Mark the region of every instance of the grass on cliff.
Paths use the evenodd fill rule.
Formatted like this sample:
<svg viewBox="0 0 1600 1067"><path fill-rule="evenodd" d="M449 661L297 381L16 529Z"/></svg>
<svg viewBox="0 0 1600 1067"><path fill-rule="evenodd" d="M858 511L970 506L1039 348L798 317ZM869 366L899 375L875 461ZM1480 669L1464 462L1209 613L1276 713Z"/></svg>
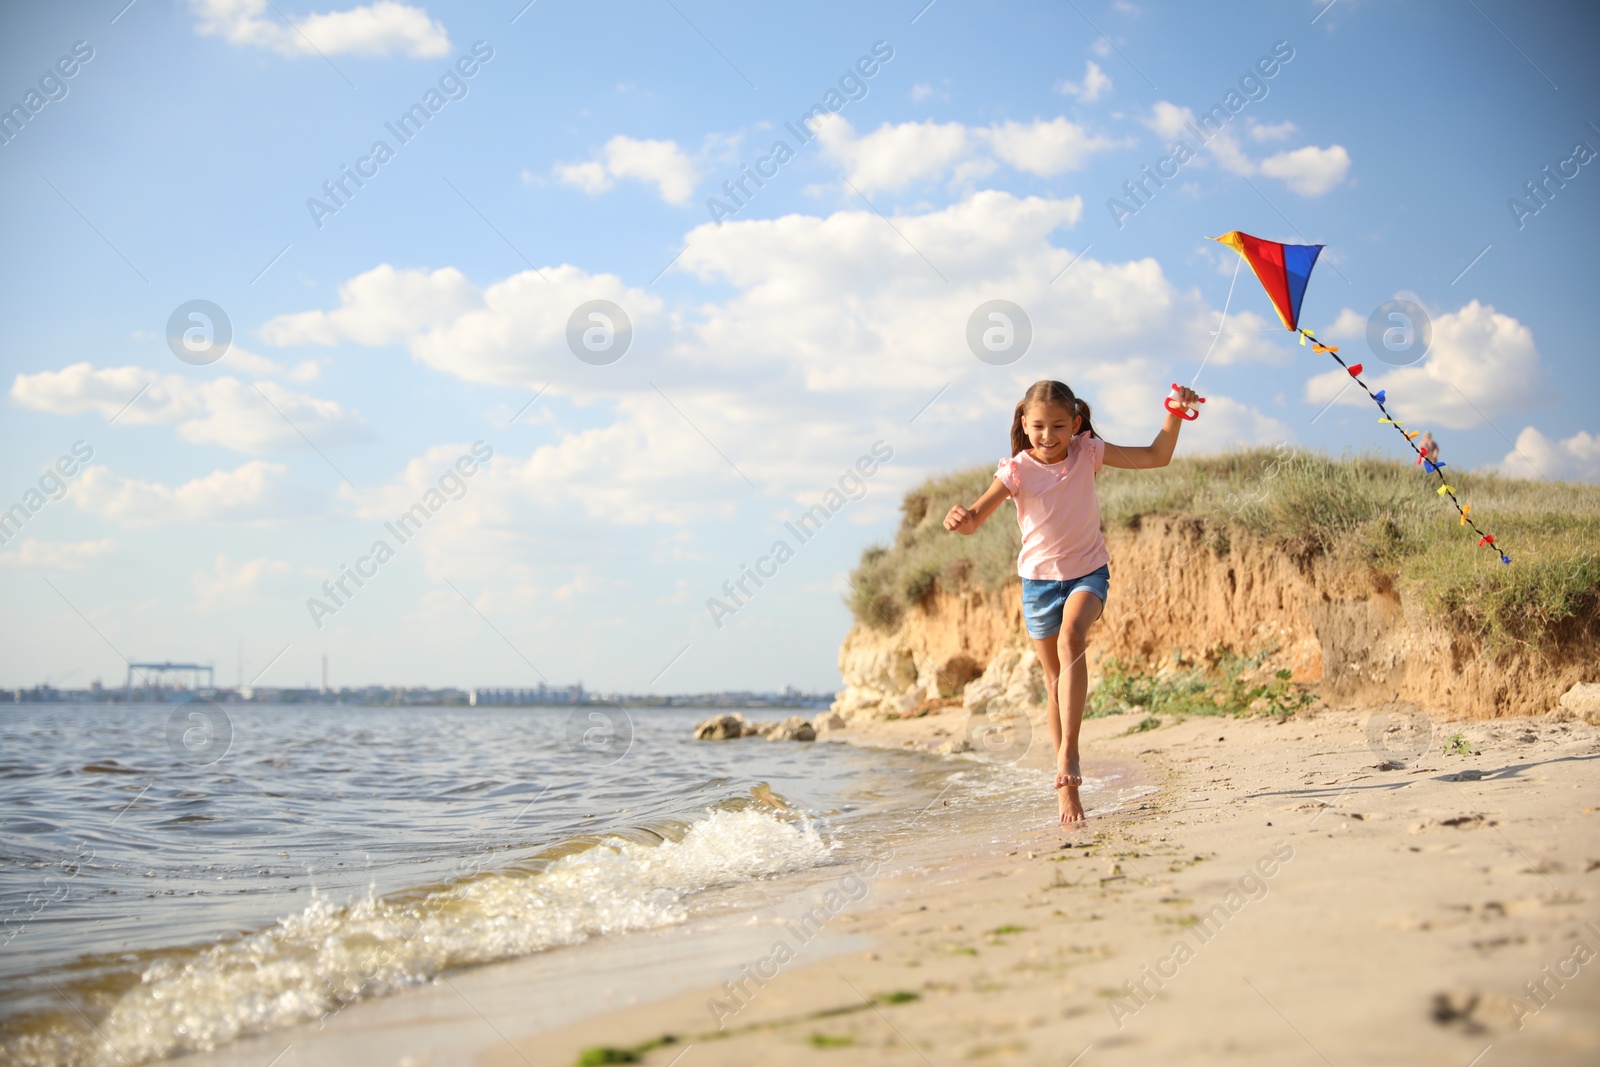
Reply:
<svg viewBox="0 0 1600 1067"><path fill-rule="evenodd" d="M1209 547L1225 554L1235 540L1248 539L1281 549L1303 564L1320 557L1391 576L1459 631L1494 641L1533 642L1548 638L1572 619L1592 618L1600 604L1600 486L1520 480L1469 471L1450 479L1475 519L1514 560L1509 567L1458 523L1457 511L1434 492L1439 480L1410 465L1369 455L1334 458L1312 451L1281 448L1177 458L1168 467L1147 472L1104 468L1097 486L1105 529L1137 528L1146 516L1181 516L1196 520ZM934 478L906 495L894 544L867 548L851 578L850 606L857 619L878 629L894 627L907 610L939 589L998 589L1013 579L1020 544L1013 505L1005 504L974 536L963 537L945 532L941 523L952 504L970 505L992 481L993 467L978 467Z"/></svg>
<svg viewBox="0 0 1600 1067"><path fill-rule="evenodd" d="M1139 732L1161 726L1161 714L1175 721L1195 715L1269 715L1286 719L1318 701L1308 687L1291 681L1291 671L1281 669L1264 678L1261 670L1265 653L1252 657L1226 656L1211 670L1176 656L1173 663L1154 673L1112 658L1100 665L1100 676L1088 697L1085 716L1091 718L1128 713L1146 716L1127 732Z"/></svg>

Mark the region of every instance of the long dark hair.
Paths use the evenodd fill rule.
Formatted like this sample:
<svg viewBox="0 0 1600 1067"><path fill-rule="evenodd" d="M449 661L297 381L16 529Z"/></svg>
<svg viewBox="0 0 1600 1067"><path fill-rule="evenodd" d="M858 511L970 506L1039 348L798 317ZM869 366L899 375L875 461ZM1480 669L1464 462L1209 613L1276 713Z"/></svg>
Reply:
<svg viewBox="0 0 1600 1067"><path fill-rule="evenodd" d="M1076 395L1070 387L1058 381L1050 380L1040 380L1031 385L1016 406L1010 433L1013 456L1029 449L1031 445L1024 428L1025 412L1028 406L1039 403L1060 405L1083 419L1080 432L1098 437L1092 426L1090 405Z"/></svg>

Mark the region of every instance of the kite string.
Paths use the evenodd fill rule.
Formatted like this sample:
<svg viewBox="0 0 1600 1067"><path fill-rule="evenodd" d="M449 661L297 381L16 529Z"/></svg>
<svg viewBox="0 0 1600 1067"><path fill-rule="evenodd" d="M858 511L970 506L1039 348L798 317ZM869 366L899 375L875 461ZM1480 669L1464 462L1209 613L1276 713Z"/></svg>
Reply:
<svg viewBox="0 0 1600 1067"><path fill-rule="evenodd" d="M1218 329L1213 335L1213 340L1200 366L1191 382L1192 389L1222 334L1231 300L1243 260L1239 257L1236 261L1236 269L1226 299Z"/></svg>

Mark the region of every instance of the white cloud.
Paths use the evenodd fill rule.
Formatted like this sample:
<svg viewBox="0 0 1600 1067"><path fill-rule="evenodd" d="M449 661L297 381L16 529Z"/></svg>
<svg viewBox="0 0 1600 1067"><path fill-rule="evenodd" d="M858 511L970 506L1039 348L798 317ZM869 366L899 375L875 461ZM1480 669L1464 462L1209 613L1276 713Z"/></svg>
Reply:
<svg viewBox="0 0 1600 1067"><path fill-rule="evenodd" d="M510 562L505 577L514 582L532 582L541 567L515 547L535 511L542 506L551 514L571 512L602 523L635 526L683 525L710 516L732 519L734 492L746 489L739 476L697 432L696 426L731 443L721 431L707 397L670 389L671 400L695 422L691 424L655 392L629 394L618 401L609 424L563 434L558 441L521 456L500 453L469 480L467 494L432 518L423 542L432 574L446 574L463 564L466 545ZM372 519L390 519L411 506L465 448L439 445L411 461L402 474L385 486L355 495L361 515Z"/></svg>
<svg viewBox="0 0 1600 1067"><path fill-rule="evenodd" d="M294 570L287 562L265 558L259 558L237 563L232 563L225 554L218 554L210 570L197 570L191 573L196 596L196 607L202 611L213 611L224 607L241 605L253 599L264 579L272 576L290 574Z"/></svg>
<svg viewBox="0 0 1600 1067"><path fill-rule="evenodd" d="M97 369L85 361L59 370L16 375L10 397L27 408L65 415L96 412L109 421L115 417L120 425L175 425L182 440L198 444L213 444L241 452L260 454L277 450L305 448L307 438L321 448L366 440L369 433L359 414L343 409L337 402L291 391L270 380L250 385L228 376L201 381L133 366Z"/></svg>
<svg viewBox="0 0 1600 1067"><path fill-rule="evenodd" d="M937 123L932 121L885 124L869 134L858 135L846 118L834 117L820 126L819 138L827 155L845 168L847 180L864 194L877 190L900 190L921 181L938 180L948 175L958 184L992 173L997 159L1019 170L1047 177L1083 167L1094 153L1132 145L1131 141L1117 140L1089 133L1085 128L1062 118L1025 124L1009 121L988 127L968 127L959 122Z"/></svg>
<svg viewBox="0 0 1600 1067"><path fill-rule="evenodd" d="M91 560L116 553L120 547L116 541L105 538L97 540L73 542L43 542L32 539L24 540L16 550L0 553L0 566L32 566L58 570L82 570Z"/></svg>
<svg viewBox="0 0 1600 1067"><path fill-rule="evenodd" d="M1223 130L1212 136L1207 146L1224 171L1248 176L1256 172L1256 164L1246 155L1232 130Z"/></svg>
<svg viewBox="0 0 1600 1067"><path fill-rule="evenodd" d="M702 175L691 160L673 140L636 139L617 134L604 147L598 160L555 166L557 179L593 195L611 188L615 179L626 178L655 184L662 199L667 203L684 204L690 199Z"/></svg>
<svg viewBox="0 0 1600 1067"><path fill-rule="evenodd" d="M261 337L271 346L302 344L332 345L347 340L364 345L391 344L439 323L450 321L469 309L482 305L482 295L458 269L448 267L433 271L397 270L386 263L353 278L339 288L341 307L329 312L316 311L278 316L261 326Z"/></svg>
<svg viewBox="0 0 1600 1067"><path fill-rule="evenodd" d="M607 168L612 175L656 184L663 201L678 204L687 202L701 176L688 158L672 140L639 140L617 135L606 145Z"/></svg>
<svg viewBox="0 0 1600 1067"><path fill-rule="evenodd" d="M1565 439L1551 440L1533 426L1527 426L1518 435L1513 452L1509 452L1497 466L1498 470L1511 477L1595 483L1600 482L1600 435L1580 431Z"/></svg>
<svg viewBox="0 0 1600 1067"><path fill-rule="evenodd" d="M1258 162L1250 158L1241 145L1235 129L1225 125L1213 132L1196 120L1193 110L1167 101L1158 101L1141 121L1165 142L1181 140L1192 149L1197 147L1196 129L1208 135L1201 153L1203 159L1206 149L1223 170L1249 177L1258 173L1283 181L1293 192L1305 197L1320 197L1345 182L1351 163L1347 150L1341 145L1326 147L1308 146L1270 156ZM1257 141L1287 137L1295 128L1291 122L1274 126L1252 126L1249 133Z"/></svg>
<svg viewBox="0 0 1600 1067"><path fill-rule="evenodd" d="M595 161L573 164L558 164L554 169L555 176L564 183L580 189L592 196L605 191L614 185L604 164ZM526 182L528 172L524 172Z"/></svg>
<svg viewBox="0 0 1600 1067"><path fill-rule="evenodd" d="M401 53L414 58L446 57L452 49L447 32L441 23L429 17L425 10L388 0L379 0L374 3L348 10L309 15L297 25L300 32L322 53L387 56L392 53Z"/></svg>
<svg viewBox="0 0 1600 1067"><path fill-rule="evenodd" d="M896 125L885 124L872 133L858 136L849 120L836 116L820 124L818 136L826 155L845 167L847 179L864 194L879 190L897 190L921 180L939 177L970 152L972 146L967 129L962 123L909 122Z"/></svg>
<svg viewBox="0 0 1600 1067"><path fill-rule="evenodd" d="M990 175L998 169L998 163L991 158L980 156L973 156L962 161L955 166L950 175L950 182L953 187L965 186Z"/></svg>
<svg viewBox="0 0 1600 1067"><path fill-rule="evenodd" d="M269 0L191 0L191 7L199 17L196 29L200 35L221 37L234 45L266 48L285 56L327 55L387 56L396 52L415 58L441 57L450 54L451 45L444 25L430 18L425 10L389 0L381 0L347 10L302 16L291 25Z"/></svg>
<svg viewBox="0 0 1600 1067"><path fill-rule="evenodd" d="M1451 429L1467 429L1509 413L1528 408L1541 399L1542 363L1530 330L1517 320L1475 300L1457 310L1432 317L1432 343L1428 354L1420 364L1389 369L1378 360L1346 356L1349 363L1364 362L1363 379L1375 390L1387 390L1386 407L1411 428L1425 428L1425 422ZM1329 403L1342 392L1339 404L1371 407L1371 400L1358 388L1344 389L1351 382L1347 372L1336 368L1306 382L1305 400L1320 407ZM1341 312L1340 322L1352 324Z"/></svg>
<svg viewBox="0 0 1600 1067"><path fill-rule="evenodd" d="M965 315L994 287L1022 304L1035 292L1043 301L1045 284L1071 260L1071 252L1050 248L1044 236L1059 227L1075 225L1082 215L1082 199L1017 198L1005 193L985 190L945 209L895 218L899 234L869 209L843 211L824 217L793 215L718 227L706 223L691 233L680 264L708 284L732 284L739 292L725 304L707 308L694 331L693 351L722 368L753 360L805 370L807 388L828 391L872 387L912 372L917 379L928 373L922 349L949 351L944 339L964 337ZM918 250L947 275L954 270L965 280L953 290L919 257ZM1097 267L1087 260L1067 277L1092 277ZM1013 257L1012 241L1027 247L1021 261ZM1044 273L1037 285L1030 278L1035 269Z"/></svg>
<svg viewBox="0 0 1600 1067"><path fill-rule="evenodd" d="M1085 74L1081 82L1076 83L1064 80L1058 87L1059 92L1076 98L1085 103L1093 103L1109 93L1112 88L1112 81L1093 60L1087 62Z"/></svg>
<svg viewBox="0 0 1600 1067"><path fill-rule="evenodd" d="M1195 118L1192 109L1162 100L1153 105L1150 115L1140 121L1165 141L1174 139L1185 132L1185 126Z"/></svg>
<svg viewBox="0 0 1600 1067"><path fill-rule="evenodd" d="M178 427L179 437L194 444L213 444L239 452L255 454L304 449L308 443L322 449L369 441L370 431L357 413L344 410L338 402L292 391L268 380L250 385L228 378L220 378L201 387L204 415L182 421Z"/></svg>
<svg viewBox="0 0 1600 1067"><path fill-rule="evenodd" d="M913 102L921 102L930 98L936 94L936 90L931 84L925 83L918 83L913 86L910 95Z"/></svg>
<svg viewBox="0 0 1600 1067"><path fill-rule="evenodd" d="M1217 322L1213 321L1207 333L1205 343L1200 350L1206 366L1222 366L1258 363L1286 365L1294 362L1294 353L1275 336L1284 333L1275 316L1270 320L1251 311L1231 311L1213 347L1209 331L1217 329ZM1209 348L1209 356L1202 355Z"/></svg>
<svg viewBox="0 0 1600 1067"><path fill-rule="evenodd" d="M912 414L946 381L959 381L973 404L1000 400L987 385L967 380L977 363L964 344L965 321L977 304L1000 295L1023 306L1032 321L1034 341L1016 374L1095 381L1108 403L1095 422L1109 433L1154 433L1167 381L1163 368L1175 336L1187 337L1202 351L1217 323L1217 312L1171 286L1154 259L1112 264L1085 257L1053 284L1075 254L1052 244L1047 235L1080 221L1080 199L1019 198L987 190L942 210L895 218L896 227L953 281L944 283L897 234L869 212L841 212L821 219L796 216L699 229L692 236L682 262L705 282L730 284L740 292L721 307L707 309L694 342L679 351L729 372L752 365L790 368L782 378L817 400L845 404L865 392L881 411L897 393ZM1261 336L1233 327L1254 322L1238 317L1218 346L1226 363L1264 357ZM953 418L952 433L977 432L939 405L920 418L938 425ZM764 416L751 411L751 433Z"/></svg>
<svg viewBox="0 0 1600 1067"><path fill-rule="evenodd" d="M1181 140L1192 148L1196 147L1194 130L1203 129L1196 121L1193 110L1167 101L1158 101L1152 108L1150 115L1140 121L1166 142ZM1255 164L1244 154L1233 131L1226 126L1211 134L1202 151L1209 149L1212 156L1224 170L1248 176L1256 171Z"/></svg>
<svg viewBox="0 0 1600 1067"><path fill-rule="evenodd" d="M86 469L70 494L79 510L130 528L144 528L199 521L275 521L290 517L299 510L293 506L288 487L288 472L286 466L256 460L229 471L219 470L177 486L120 477L102 465Z"/></svg>
<svg viewBox="0 0 1600 1067"><path fill-rule="evenodd" d="M1349 308L1342 308L1333 324L1317 332L1318 336L1329 339L1353 339L1364 338L1367 325L1367 317Z"/></svg>
<svg viewBox="0 0 1600 1067"><path fill-rule="evenodd" d="M236 344L232 344L216 365L257 377L285 377L292 381L301 383L319 380L322 368L313 360L303 360L288 368L275 361L251 352Z"/></svg>
<svg viewBox="0 0 1600 1067"><path fill-rule="evenodd" d="M642 352L652 343L644 338L656 323L663 301L644 290L626 286L615 275L592 275L570 265L525 271L479 290L454 269L399 271L385 264L352 279L340 288L340 307L278 316L262 326L261 335L274 345L355 343L373 345L405 342L414 356L429 366L468 381L541 387L552 381L593 384L594 369L578 362L567 346L566 327L577 306L594 299L610 299L626 310L634 330L633 344ZM632 347L627 358L638 358Z"/></svg>
<svg viewBox="0 0 1600 1067"><path fill-rule="evenodd" d="M216 365L258 377L279 376L284 373L284 368L278 363L268 358L252 353L238 345L232 343Z"/></svg>
<svg viewBox="0 0 1600 1067"><path fill-rule="evenodd" d="M1299 130L1296 124L1291 121L1286 121L1276 124L1264 124L1252 122L1250 126L1250 137L1258 143L1269 141L1283 140Z"/></svg>
<svg viewBox="0 0 1600 1067"><path fill-rule="evenodd" d="M1059 117L1049 122L1038 120L1026 125L1009 121L993 126L987 133L995 155L1016 169L1042 176L1052 176L1068 171L1082 169L1095 153L1119 147L1131 147L1132 143L1090 134L1083 127Z"/></svg>
<svg viewBox="0 0 1600 1067"><path fill-rule="evenodd" d="M1344 146L1334 145L1327 148L1308 146L1271 156L1261 161L1260 168L1262 173L1285 182L1292 191L1305 197L1320 197L1344 182L1352 162Z"/></svg>

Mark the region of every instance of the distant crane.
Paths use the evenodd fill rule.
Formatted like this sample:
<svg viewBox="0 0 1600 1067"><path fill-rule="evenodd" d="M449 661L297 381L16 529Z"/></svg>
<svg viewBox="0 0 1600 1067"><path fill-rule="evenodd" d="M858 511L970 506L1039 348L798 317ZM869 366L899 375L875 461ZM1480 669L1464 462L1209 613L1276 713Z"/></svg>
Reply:
<svg viewBox="0 0 1600 1067"><path fill-rule="evenodd" d="M167 673L190 674L191 689L197 692L214 692L214 668L209 665L169 662L153 663L129 662L124 691L124 701L131 702L133 698L133 675L136 670L145 672L144 689L148 692L152 687L152 674L154 683L153 687L158 695L163 688L162 683ZM206 678L204 686L200 685L201 674Z"/></svg>

